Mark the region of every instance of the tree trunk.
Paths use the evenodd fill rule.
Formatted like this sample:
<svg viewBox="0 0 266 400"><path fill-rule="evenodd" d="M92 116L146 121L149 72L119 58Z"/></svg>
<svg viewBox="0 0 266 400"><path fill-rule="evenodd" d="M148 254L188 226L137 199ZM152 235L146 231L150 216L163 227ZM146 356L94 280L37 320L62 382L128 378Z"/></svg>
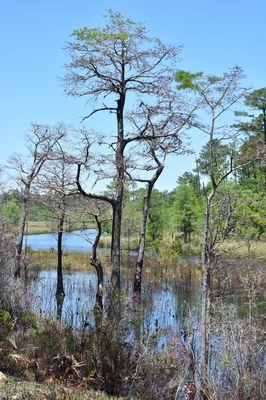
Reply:
<svg viewBox="0 0 266 400"><path fill-rule="evenodd" d="M112 287L120 289L121 284L120 279L121 248L121 235L122 213L125 168L124 163L124 150L125 146L124 133L124 126L123 115L125 100L124 94L121 94L119 99L117 102L117 141L116 156L115 160L116 164L116 188L115 203L113 206L113 215L112 238L111 258L112 262L112 272L111 277Z"/></svg>
<svg viewBox="0 0 266 400"><path fill-rule="evenodd" d="M209 334L210 312L210 267L207 263L207 265L202 266L202 293L201 316L201 325L200 330L201 338L200 361L200 372L201 390L203 390L206 385L207 381L208 354Z"/></svg>
<svg viewBox="0 0 266 400"><path fill-rule="evenodd" d="M57 312L57 318L60 322L62 319L62 313L64 301L64 296L62 295L58 295L60 296L56 296Z"/></svg>
<svg viewBox="0 0 266 400"><path fill-rule="evenodd" d="M266 109L263 109L263 119L264 135L264 145L266 145Z"/></svg>
<svg viewBox="0 0 266 400"><path fill-rule="evenodd" d="M204 225L202 247L201 261L202 267L202 291L201 314L201 319L200 330L201 340L199 365L200 379L200 391L203 399L206 391L207 385L207 379L209 334L210 312L210 283L211 261L211 252L209 240L210 219L210 215L211 201L214 194L213 191L208 197L206 201L206 205L204 219Z"/></svg>
<svg viewBox="0 0 266 400"><path fill-rule="evenodd" d="M97 286L96 299L96 303L101 311L103 311L103 283L104 285L103 278L103 269L102 264L98 259L94 265L97 275Z"/></svg>
<svg viewBox="0 0 266 400"><path fill-rule="evenodd" d="M136 264L134 281L133 290L136 293L140 295L141 293L142 274L143 264L145 249L145 243L146 235L147 221L150 201L153 185L152 183L149 183L145 194L143 207L143 211L141 223L140 241L139 242L138 252Z"/></svg>
<svg viewBox="0 0 266 400"><path fill-rule="evenodd" d="M15 272L14 276L18 279L21 275L21 260L23 245L23 241L25 232L26 222L27 217L28 205L30 190L30 183L27 183L25 187L23 195L22 210L22 215L20 227L16 245L15 266Z"/></svg>
<svg viewBox="0 0 266 400"><path fill-rule="evenodd" d="M263 128L264 132L264 151L266 151L266 111L264 108L263 111L263 124L264 130ZM264 170L264 189L266 192L266 168L265 164L263 168Z"/></svg>
<svg viewBox="0 0 266 400"><path fill-rule="evenodd" d="M56 296L59 297L63 297L65 296L63 282L62 260L62 245L63 233L64 217L64 213L62 213L59 220L58 225L58 231L57 248L58 252L57 256L58 260L57 267L57 285Z"/></svg>
<svg viewBox="0 0 266 400"><path fill-rule="evenodd" d="M119 289L121 285L120 276L121 249L121 245L120 241L121 237L121 233L122 211L122 202L119 198L119 204L113 205L113 215L112 234L111 257L112 265L111 282L113 287Z"/></svg>
<svg viewBox="0 0 266 400"><path fill-rule="evenodd" d="M151 196L153 188L157 180L161 174L163 170L164 166L160 162L156 156L154 151L151 152L158 166L155 174L148 183L145 195L144 197L143 210L141 225L140 239L139 243L137 260L136 263L133 291L140 296L141 292L142 274L143 265L145 250L146 232L148 215Z"/></svg>
<svg viewBox="0 0 266 400"><path fill-rule="evenodd" d="M99 308L101 312L103 309L103 303L102 299L103 295L103 286L104 282L103 275L103 268L101 262L97 258L97 249L98 245L101 235L101 223L98 218L97 215L94 215L96 222L98 230L98 231L93 244L92 249L91 265L95 267L97 275L97 285L96 300L96 304Z"/></svg>

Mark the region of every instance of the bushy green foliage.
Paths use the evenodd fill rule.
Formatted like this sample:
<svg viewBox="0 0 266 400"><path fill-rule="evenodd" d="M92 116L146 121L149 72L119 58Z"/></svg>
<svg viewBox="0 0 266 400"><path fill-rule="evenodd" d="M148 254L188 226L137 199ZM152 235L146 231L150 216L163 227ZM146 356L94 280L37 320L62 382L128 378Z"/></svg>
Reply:
<svg viewBox="0 0 266 400"><path fill-rule="evenodd" d="M163 238L166 225L167 225L167 195L158 191L157 189L154 189L152 193L149 212L148 217L147 236L147 242L148 246L152 247L158 251L161 246L161 242Z"/></svg>
<svg viewBox="0 0 266 400"><path fill-rule="evenodd" d="M230 157L234 151L234 147L231 143L230 145L226 144L222 144L217 138L212 141L212 153L210 150L210 142L203 146L201 151L197 160L197 166L201 174L210 177L210 171L213 171L214 175L217 180L228 171L230 163Z"/></svg>
<svg viewBox="0 0 266 400"><path fill-rule="evenodd" d="M253 91L248 94L245 99L245 105L248 107L248 111L239 111L235 115L243 117L235 126L241 130L245 136L239 150L239 154L237 158L237 163L250 162L239 170L239 181L244 189L250 189L257 192L263 190L265 191L266 185L265 153L266 137L266 88L264 87ZM249 109L252 109L252 113L249 112Z"/></svg>
<svg viewBox="0 0 266 400"><path fill-rule="evenodd" d="M14 323L12 320L11 316L8 312L4 310L0 310L0 343L9 337L12 332L14 327Z"/></svg>
<svg viewBox="0 0 266 400"><path fill-rule="evenodd" d="M239 170L238 175L238 179L240 183L244 190L248 189L257 192L264 190L265 184L265 174L263 168L263 159L264 155L263 150L263 135L259 126L255 127L253 123L251 124L254 126L245 127L245 129L251 129L255 132L253 134L249 134L249 137L245 140L240 148L237 158L236 162L239 163L247 161L252 161ZM260 132L256 132L255 130L260 130Z"/></svg>
<svg viewBox="0 0 266 400"><path fill-rule="evenodd" d="M59 354L64 352L66 348L65 343L65 337L59 323L56 321L47 319L42 321L36 329L31 329L30 334L31 339L39 351L39 355L48 361L51 360Z"/></svg>
<svg viewBox="0 0 266 400"><path fill-rule="evenodd" d="M261 88L257 89L256 89L247 95L246 98L245 104L249 107L250 107L256 110L266 110L266 87Z"/></svg>
<svg viewBox="0 0 266 400"><path fill-rule="evenodd" d="M184 181L174 190L172 195L173 201L171 209L171 223L175 231L181 233L185 242L187 242L191 240L193 234L197 232L198 233L202 221L203 209L203 204L202 197L197 196L192 185Z"/></svg>
<svg viewBox="0 0 266 400"><path fill-rule="evenodd" d="M126 18L119 12L114 12L110 9L109 9L106 16L109 21L105 27L101 28L97 27L91 28L84 27L83 29L78 29L74 30L72 35L77 39L84 42L88 43L93 42L101 44L106 41L115 40L120 40L125 41L129 36L129 32L137 25L133 20Z"/></svg>
<svg viewBox="0 0 266 400"><path fill-rule="evenodd" d="M243 190L238 193L240 197L235 211L234 216L236 224L236 231L239 236L243 239L248 241L259 240L266 231L266 201L264 192L255 193L250 190Z"/></svg>
<svg viewBox="0 0 266 400"><path fill-rule="evenodd" d="M14 200L11 200L4 205L2 209L2 212L5 224L9 227L13 227L18 225L21 215L21 210L20 208Z"/></svg>
<svg viewBox="0 0 266 400"><path fill-rule="evenodd" d="M37 321L35 313L30 309L26 308L20 312L17 319L16 324L19 328L20 329L24 329L26 330L30 328L36 328L37 326Z"/></svg>
<svg viewBox="0 0 266 400"><path fill-rule="evenodd" d="M195 73L191 73L187 71L182 70L178 70L175 75L175 79L178 84L177 87L178 90L185 89L196 89L198 88L197 79L201 77L202 77L203 73L201 72Z"/></svg>

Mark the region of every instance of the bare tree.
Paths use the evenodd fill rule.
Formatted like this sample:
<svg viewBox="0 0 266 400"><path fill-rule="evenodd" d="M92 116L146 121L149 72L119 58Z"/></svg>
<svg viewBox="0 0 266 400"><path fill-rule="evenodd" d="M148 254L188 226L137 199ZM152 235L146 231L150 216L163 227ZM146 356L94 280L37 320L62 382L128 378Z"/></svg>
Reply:
<svg viewBox="0 0 266 400"><path fill-rule="evenodd" d="M176 60L177 48L165 46L157 39L150 39L145 28L131 20L123 18L121 14L109 12L109 21L103 29L97 28L76 30L73 34L76 40L68 45L67 49L71 56L71 62L68 66L68 72L65 77L66 89L67 94L73 96L86 96L98 102L99 106L83 119L84 120L101 111L106 111L116 116L116 132L114 143L110 142L110 146L114 152L116 172L115 177L116 191L113 199L100 198L111 203L113 210L113 223L111 257L112 261L112 282L114 287L120 287L120 247L123 193L125 177L125 158L124 154L126 146L131 142L132 138L127 138L125 132L125 109L127 105L127 99L130 94L134 96L141 95L155 97L167 91L172 82L173 70L172 62ZM99 196L91 194L90 196L99 200ZM109 104L104 103L107 99L111 100Z"/></svg>
<svg viewBox="0 0 266 400"><path fill-rule="evenodd" d="M63 250L62 246L63 242L63 234L65 230L65 223L68 211L69 211L68 197L75 193L75 178L72 172L72 166L65 150L60 143L57 143L50 155L50 157L38 178L38 187L43 193L47 195L48 203L47 205L52 213L52 218L55 218L57 224L57 228L56 232L57 236L57 280L56 297L58 301L59 311L62 307L63 300L65 295L63 281L63 269L62 260ZM61 315L60 311L57 315Z"/></svg>
<svg viewBox="0 0 266 400"><path fill-rule="evenodd" d="M209 121L206 123L197 123L196 127L205 133L208 137L207 150L207 159L205 173L209 178L210 181L205 191L205 204L204 223L202 239L202 251L201 255L202 275L202 294L201 317L201 345L199 365L200 371L200 389L203 396L207 387L208 375L207 373L210 313L211 273L217 257L217 241L218 235L213 230L213 212L215 209L215 201L218 190L222 184L233 172L242 167L242 165L235 166L233 146L231 153L223 156L222 168L220 160L221 155L218 150L220 145L229 141L236 140L240 131L226 125L225 119L221 122L222 117L226 117L226 113L231 111L235 105L246 93L246 89L241 86L240 82L243 77L243 73L239 67L235 67L231 70L220 77L207 75L206 77L201 73L191 74L184 71L178 71L176 77L179 89L188 89L196 93L202 106L203 111ZM226 217L227 221L225 225L229 223L232 214L229 212Z"/></svg>
<svg viewBox="0 0 266 400"><path fill-rule="evenodd" d="M14 154L10 159L10 167L18 173L18 179L22 192L22 216L16 245L15 268L15 276L20 278L21 272L21 259L26 222L30 193L32 184L40 172L44 164L49 157L54 147L65 135L65 129L61 124L53 128L43 125L33 124L31 132L27 137L27 143L26 145L28 153L27 159L23 159L20 155Z"/></svg>

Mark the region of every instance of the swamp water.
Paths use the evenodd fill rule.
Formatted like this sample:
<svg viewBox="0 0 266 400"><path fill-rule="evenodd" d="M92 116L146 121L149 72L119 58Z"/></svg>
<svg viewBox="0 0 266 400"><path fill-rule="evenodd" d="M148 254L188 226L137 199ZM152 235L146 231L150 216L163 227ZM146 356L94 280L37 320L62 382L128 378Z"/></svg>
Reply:
<svg viewBox="0 0 266 400"><path fill-rule="evenodd" d="M158 329L166 329L171 328L176 331L183 331L186 320L191 311L195 311L199 303L200 294L198 285L188 288L181 285L169 283L167 278L163 279L160 275L160 282L158 278L145 278L143 282L142 311L143 330L148 334L153 332ZM79 271L71 273L64 273L64 282L65 296L62 311L62 321L63 325L69 325L77 327L93 324L93 309L95 304L96 290L96 274L90 271ZM55 296L57 275L55 270L42 270L34 273L29 285L29 291L32 295L32 307L35 313L39 315L56 315L57 311L57 304ZM128 270L123 270L122 287L126 293L132 293L132 274ZM105 284L108 285L109 279L107 275Z"/></svg>
<svg viewBox="0 0 266 400"><path fill-rule="evenodd" d="M148 334L160 329L172 329L179 332L184 330L187 317L198 308L200 297L199 284L187 285L179 283L163 269L155 265L154 271L143 278L142 304L141 316L143 331ZM86 271L64 272L64 282L65 296L62 311L62 324L78 327L93 324L93 309L95 304L96 290L96 274L91 266ZM50 269L45 269L38 271L32 271L29 286L33 310L38 315L57 315L57 302L55 297L57 276L56 270ZM95 236L95 230L89 229L83 231L76 231L64 234L63 247L64 251L90 252L92 246L91 242ZM56 248L56 234L46 234L30 235L26 237L24 245L33 249L51 250ZM134 264L132 264L122 270L122 287L125 293L132 293L133 272ZM105 274L105 286L109 283L111 277ZM110 251L103 248L99 251ZM134 251L130 259L134 258Z"/></svg>
<svg viewBox="0 0 266 400"><path fill-rule="evenodd" d="M156 331L169 329L182 335L194 318L194 323L200 307L200 284L199 279L189 279L181 282L178 278L178 269L184 267L184 262L192 270L197 267L198 259L194 257L186 257L170 269L156 265L149 265L149 269L144 268L141 307L142 330L144 334L151 334ZM93 325L94 321L93 309L95 304L96 290L96 274L92 266L88 266L88 270L74 271L76 272L64 271L63 275L65 295L62 310L62 324L78 327ZM31 278L28 285L33 310L38 315L57 315L56 288L57 274L55 269L44 269L31 272ZM90 252L96 232L93 228L82 231L76 231L64 234L63 245L64 252L73 251ZM56 234L49 234L27 235L24 245L33 249L51 250L56 248ZM122 288L126 294L132 294L132 288L135 252L131 252L131 264L122 269L121 276ZM241 298L234 295L230 298L229 303L234 304L241 314L242 302ZM111 277L105 272L105 287L107 287ZM109 249L99 248L100 252L109 252Z"/></svg>

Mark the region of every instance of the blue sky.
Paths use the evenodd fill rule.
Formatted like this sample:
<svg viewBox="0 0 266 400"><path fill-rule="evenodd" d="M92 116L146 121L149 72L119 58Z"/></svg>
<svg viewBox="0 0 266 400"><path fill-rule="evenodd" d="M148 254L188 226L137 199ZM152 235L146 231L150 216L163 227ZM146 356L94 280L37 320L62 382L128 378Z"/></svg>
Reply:
<svg viewBox="0 0 266 400"><path fill-rule="evenodd" d="M31 122L53 124L59 121L78 125L82 115L86 113L85 101L65 97L59 77L63 75L63 65L68 61L63 46L68 40L73 29L86 26L97 26L103 23L104 10L108 8L118 11L135 20L145 22L152 35L160 37L163 41L183 45L182 62L176 67L193 71L203 71L213 74L220 74L233 65L241 65L247 76L247 85L255 88L265 86L266 82L266 30L265 26L266 2L262 0L222 0L218 1L204 0L160 0L147 1L141 0L22 0L1 1L0 10L0 63L1 67L0 82L0 108L1 112L0 125L1 144L0 149L0 164L4 164L11 152L22 152L24 136L29 130ZM170 160L157 188L170 189L175 186L177 176L192 168L194 156ZM197 150L204 142L204 138L199 135L193 139L193 147Z"/></svg>

